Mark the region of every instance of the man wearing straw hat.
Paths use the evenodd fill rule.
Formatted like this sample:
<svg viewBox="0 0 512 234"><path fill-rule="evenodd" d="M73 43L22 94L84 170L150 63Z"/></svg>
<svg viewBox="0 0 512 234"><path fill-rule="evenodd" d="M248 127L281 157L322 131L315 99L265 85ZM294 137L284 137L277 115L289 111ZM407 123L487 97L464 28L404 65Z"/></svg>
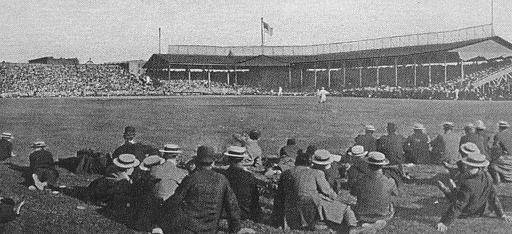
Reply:
<svg viewBox="0 0 512 234"><path fill-rule="evenodd" d="M437 158L439 162L445 162L450 164L454 164L461 159L459 151L459 143L460 137L453 132L454 123L450 122L444 122L442 125L444 133L438 135L431 143L432 147L432 152L435 158Z"/></svg>
<svg viewBox="0 0 512 234"><path fill-rule="evenodd" d="M137 210L136 214L137 216L136 221L141 230L150 231L153 233L162 233L161 229L158 227L159 219L158 219L163 202L162 198L156 196L154 192L156 185L162 180L154 178L151 174L155 167L165 163L165 159L157 155L152 155L147 157L140 163L139 167L142 172L141 179L135 181L134 186L141 198L137 204L136 209Z"/></svg>
<svg viewBox="0 0 512 234"><path fill-rule="evenodd" d="M56 183L59 176L59 174L55 167L53 156L50 152L46 150L46 143L42 141L38 141L33 143L31 147L34 151L29 155L30 167L31 172L35 187L40 190L44 190L45 187L49 185L54 187Z"/></svg>
<svg viewBox="0 0 512 234"><path fill-rule="evenodd" d="M486 127L482 120L477 120L475 126L475 134L477 137L477 145L482 153L489 159L487 160L491 160L490 150L489 152L490 147L489 143L491 139L490 134L486 131Z"/></svg>
<svg viewBox="0 0 512 234"><path fill-rule="evenodd" d="M413 134L408 137L404 144L403 149L404 147L406 161L411 163L418 164L430 164L430 139L427 134L424 133L425 127L422 125L424 124L416 123L413 126Z"/></svg>
<svg viewBox="0 0 512 234"><path fill-rule="evenodd" d="M2 161L8 158L13 157L16 155L13 152L13 145L11 141L13 138L11 133L10 133L5 132L0 135L0 161Z"/></svg>
<svg viewBox="0 0 512 234"><path fill-rule="evenodd" d="M365 160L368 164L369 171L362 177L355 187L351 190L351 194L357 197L357 202L354 210L359 221L365 223L373 223L377 229L383 228L386 225L386 221L394 217L394 207L392 203L391 196L394 196L398 195L398 190L393 179L386 177L383 173L382 167L389 164L389 160L386 159L385 155L379 152L369 152Z"/></svg>
<svg viewBox="0 0 512 234"><path fill-rule="evenodd" d="M366 162L364 158L368 153L369 152L364 149L364 147L359 145L354 145L356 146L351 147L347 154L350 158L349 162L350 160L349 166L347 170L347 182L350 188L354 187L358 182L368 171L368 167Z"/></svg>
<svg viewBox="0 0 512 234"><path fill-rule="evenodd" d="M464 171L463 175L457 184L451 189L442 189L450 203L450 206L437 225L437 231L446 231L451 223L460 216L469 217L481 216L486 215L486 211L492 211L499 217L503 219L507 222L512 222L512 217L505 215L496 190L492 183L492 179L485 169L489 164L489 162L483 154L477 153L472 153L463 158L461 161L464 165Z"/></svg>
<svg viewBox="0 0 512 234"><path fill-rule="evenodd" d="M228 159L230 166L223 173L228 180L233 191L236 196L241 212L241 219L251 219L256 222L260 221L262 211L259 202L259 192L257 186L257 180L252 173L249 172L243 167L242 162L247 156L246 148L238 146L229 146L224 154Z"/></svg>
<svg viewBox="0 0 512 234"><path fill-rule="evenodd" d="M193 173L184 179L177 189L175 194L164 203L164 212L161 217L160 225L165 233L216 233L219 227L218 226L222 211L225 209L229 227L229 232L236 232L240 230L240 209L236 198L225 176L213 171L214 157L215 153L212 147L206 146L200 146L197 150L197 155L194 160L197 167Z"/></svg>
<svg viewBox="0 0 512 234"><path fill-rule="evenodd" d="M498 124L498 133L494 136L493 150L494 153L490 168L490 172L494 179L496 184L498 184L503 180L508 181L512 181L512 133L510 129L510 125L505 121L500 121Z"/></svg>
<svg viewBox="0 0 512 234"><path fill-rule="evenodd" d="M477 144L478 140L478 138L476 134L475 133L475 127L473 123L467 123L464 127L464 129L465 135L464 135L460 138L459 147L465 143L469 142L473 143L478 146ZM479 149L480 151L480 148Z"/></svg>
<svg viewBox="0 0 512 234"><path fill-rule="evenodd" d="M95 180L89 184L87 191L87 197L89 200L105 204L106 211L120 220L124 223L131 222L134 214L133 209L135 206L136 197L133 192L134 190L133 181L131 177L135 167L139 166L140 162L133 154L122 154L113 160L114 167L111 173Z"/></svg>
<svg viewBox="0 0 512 234"><path fill-rule="evenodd" d="M154 192L155 196L163 200L164 201L174 194L175 191L184 178L187 176L188 172L185 170L177 167L177 157L183 153L183 152L179 146L175 144L166 144L163 149L159 150L162 154L163 159L165 159L165 162L152 168L150 172L153 177L161 180L155 186Z"/></svg>
<svg viewBox="0 0 512 234"><path fill-rule="evenodd" d="M355 140L355 145L359 145L363 146L365 150L370 151L375 151L377 148L377 139L372 135L375 131L375 127L372 125L366 125L364 126L365 132L365 134L361 134L356 137Z"/></svg>

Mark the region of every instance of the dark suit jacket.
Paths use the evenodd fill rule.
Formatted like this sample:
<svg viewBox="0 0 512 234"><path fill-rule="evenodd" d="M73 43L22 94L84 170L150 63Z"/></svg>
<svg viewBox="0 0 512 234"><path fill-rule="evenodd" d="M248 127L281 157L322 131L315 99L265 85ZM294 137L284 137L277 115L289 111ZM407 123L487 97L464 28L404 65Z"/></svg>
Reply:
<svg viewBox="0 0 512 234"><path fill-rule="evenodd" d="M127 143L124 144L120 146L113 152L112 157L113 158L117 158L119 155L124 154L131 154L135 155L136 158L142 162L146 155L159 155L159 153L157 149L151 146L142 144L143 143L136 142L135 144Z"/></svg>
<svg viewBox="0 0 512 234"><path fill-rule="evenodd" d="M0 160L4 160L11 157L12 155L13 144L10 142L4 139L0 139Z"/></svg>
<svg viewBox="0 0 512 234"><path fill-rule="evenodd" d="M214 233L218 231L219 220L223 209L226 211L230 232L237 232L240 228L240 210L235 196L225 176L210 170L202 169L198 169L185 178L177 189L174 195L166 201L165 206L166 213L164 215L160 225L166 233L180 233L187 232Z"/></svg>
<svg viewBox="0 0 512 234"><path fill-rule="evenodd" d="M30 166L31 172L35 171L35 169L40 168L44 168L55 169L55 165L54 163L53 156L49 151L42 149L43 150L39 150L32 152L29 156Z"/></svg>
<svg viewBox="0 0 512 234"><path fill-rule="evenodd" d="M374 136L365 134L363 135L358 135L355 139L355 145L359 145L363 146L365 150L369 152L378 150L377 149L377 140Z"/></svg>
<svg viewBox="0 0 512 234"><path fill-rule="evenodd" d="M259 221L261 217L261 208L259 202L259 192L257 186L257 181L255 177L249 172L241 168L237 167L230 166L224 173L224 174L228 180L233 191L236 196L241 212L241 219L251 219L255 221Z"/></svg>
<svg viewBox="0 0 512 234"><path fill-rule="evenodd" d="M405 157L407 162L411 162L417 164L430 164L430 150L429 139L427 135L423 133L414 133L410 136L409 136L403 146L405 153Z"/></svg>
<svg viewBox="0 0 512 234"><path fill-rule="evenodd" d="M399 134L392 134L388 135L385 135L380 138L377 142L377 150L382 153L385 154L386 158L389 160L391 165L397 164L401 164L405 162L404 155L403 145L406 139L401 135Z"/></svg>
<svg viewBox="0 0 512 234"><path fill-rule="evenodd" d="M496 148L499 155L512 155L512 134L511 130L504 130L506 131L499 132L494 136L494 140L493 147Z"/></svg>
<svg viewBox="0 0 512 234"><path fill-rule="evenodd" d="M493 181L488 172L481 171L475 175L464 175L461 179L458 185L458 189L453 196L455 196L449 208L443 216L441 222L447 225L451 224L457 217L462 214L465 216L481 216L487 211L494 211L499 218L504 214L502 206L499 200L495 189L493 185Z"/></svg>
<svg viewBox="0 0 512 234"><path fill-rule="evenodd" d="M476 144L479 148L480 151L481 144L480 147L478 143L479 142L478 135L477 135L473 133L468 135L469 134L464 135L460 138L459 147L463 144L469 142ZM459 148L459 153L463 153L462 152Z"/></svg>

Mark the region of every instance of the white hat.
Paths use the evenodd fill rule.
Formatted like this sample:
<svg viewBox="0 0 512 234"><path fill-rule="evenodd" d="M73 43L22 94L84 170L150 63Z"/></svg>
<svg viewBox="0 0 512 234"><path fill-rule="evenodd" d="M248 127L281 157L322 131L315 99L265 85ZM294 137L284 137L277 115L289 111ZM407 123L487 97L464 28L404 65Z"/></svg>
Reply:
<svg viewBox="0 0 512 234"><path fill-rule="evenodd" d="M365 130L368 131L375 131L375 127L372 125L365 125Z"/></svg>
<svg viewBox="0 0 512 234"><path fill-rule="evenodd" d="M482 120L477 120L476 123L476 129L482 129L482 130L486 129L486 127Z"/></svg>
<svg viewBox="0 0 512 234"><path fill-rule="evenodd" d="M225 156L231 157L242 158L246 158L248 155L245 147L237 146L229 146L224 153Z"/></svg>
<svg viewBox="0 0 512 234"><path fill-rule="evenodd" d="M499 127L510 127L509 123L506 121L499 121L498 124Z"/></svg>
<svg viewBox="0 0 512 234"><path fill-rule="evenodd" d="M382 153L375 151L373 151L368 153L368 157L364 158L364 159L368 164L379 165L385 165L389 164L389 160L384 157L386 156Z"/></svg>
<svg viewBox="0 0 512 234"><path fill-rule="evenodd" d="M480 151L477 145L471 142L466 142L460 146L460 150L464 153L468 155L471 154L475 154L475 153L479 154L480 152Z"/></svg>
<svg viewBox="0 0 512 234"><path fill-rule="evenodd" d="M413 126L413 129L416 130L425 130L425 128L423 124L419 123L415 123Z"/></svg>
<svg viewBox="0 0 512 234"><path fill-rule="evenodd" d="M454 123L452 122L447 121L443 123L442 126L449 126L454 127Z"/></svg>
<svg viewBox="0 0 512 234"><path fill-rule="evenodd" d="M491 163L486 159L485 155L478 153L474 153L476 154L470 154L462 159L461 162L470 166L477 167L486 167Z"/></svg>
<svg viewBox="0 0 512 234"><path fill-rule="evenodd" d="M351 147L350 152L349 150L348 155L352 156L361 157L366 156L368 152L369 151L365 151L363 146L359 145L354 145L356 146Z"/></svg>
<svg viewBox="0 0 512 234"><path fill-rule="evenodd" d="M321 150L316 150L314 153L312 161L314 164L321 165L326 165L330 164L334 161L334 157L332 157L333 155L328 151L324 149L319 149Z"/></svg>
<svg viewBox="0 0 512 234"><path fill-rule="evenodd" d="M164 144L164 149L158 150L162 153L170 153L179 154L183 153L183 152L179 146L175 144L166 144L165 146Z"/></svg>
<svg viewBox="0 0 512 234"><path fill-rule="evenodd" d="M164 159L157 155L152 155L147 157L146 157L139 166L140 169L145 171L149 171L151 167L158 165L159 165L165 162L165 159Z"/></svg>
<svg viewBox="0 0 512 234"><path fill-rule="evenodd" d="M44 141L37 141L33 143L31 147L32 148L43 148L47 146Z"/></svg>
<svg viewBox="0 0 512 234"><path fill-rule="evenodd" d="M3 132L0 136L0 138L7 138L12 139L13 138L11 133L5 132Z"/></svg>
<svg viewBox="0 0 512 234"><path fill-rule="evenodd" d="M122 154L113 160L113 163L117 166L121 168L132 168L137 167L140 163L140 161L132 154Z"/></svg>

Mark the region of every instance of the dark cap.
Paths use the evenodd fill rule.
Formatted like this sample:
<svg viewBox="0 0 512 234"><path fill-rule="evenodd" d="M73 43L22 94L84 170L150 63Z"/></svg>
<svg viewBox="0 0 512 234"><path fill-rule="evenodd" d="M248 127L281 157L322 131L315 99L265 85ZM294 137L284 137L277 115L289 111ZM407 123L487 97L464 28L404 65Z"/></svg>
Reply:
<svg viewBox="0 0 512 234"><path fill-rule="evenodd" d="M388 122L387 125L387 129L391 131L395 131L397 128L396 129L396 124L391 122Z"/></svg>
<svg viewBox="0 0 512 234"><path fill-rule="evenodd" d="M130 137L134 137L136 132L134 127L130 126L126 126L124 131L123 136Z"/></svg>
<svg viewBox="0 0 512 234"><path fill-rule="evenodd" d="M199 163L208 164L213 163L215 154L214 150L212 147L206 146L202 145L204 146L199 146L197 150L197 156L195 157L195 161Z"/></svg>
<svg viewBox="0 0 512 234"><path fill-rule="evenodd" d="M252 129L254 130L250 130L249 134L248 134L250 139L255 140L259 139L261 135L260 131L256 130Z"/></svg>

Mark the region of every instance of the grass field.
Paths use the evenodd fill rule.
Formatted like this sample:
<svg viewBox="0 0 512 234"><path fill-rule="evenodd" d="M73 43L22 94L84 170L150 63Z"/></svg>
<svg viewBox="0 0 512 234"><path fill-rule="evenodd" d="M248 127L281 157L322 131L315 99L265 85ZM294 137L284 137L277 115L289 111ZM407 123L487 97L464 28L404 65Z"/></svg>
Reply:
<svg viewBox="0 0 512 234"><path fill-rule="evenodd" d="M28 165L29 145L36 140L44 140L56 158L72 157L80 148L91 148L109 153L122 143L122 130L127 124L136 127L138 134L137 140L160 147L166 143L179 143L185 150L185 154L192 155L195 148L199 145L205 144L213 146L220 151L232 142L231 134L254 128L262 131L261 145L265 154L276 154L288 137L296 137L301 149L312 143L336 153L354 143L353 138L362 131L362 124L371 123L377 127L376 136L384 135L386 122L392 121L398 124L400 133L408 136L412 131L411 127L414 122L421 122L427 127L428 133L432 138L440 132L442 121L454 121L459 132L465 123L482 118L490 130L494 131L498 120L511 121L512 102L482 102L378 99L330 98L327 103L320 105L314 97L200 97L149 98L119 98L107 99L95 98L75 99L71 98L27 99L0 99L0 131L12 132L15 137L13 141L18 157L10 159L0 165L0 194L18 198L23 197L29 202L19 219L10 225L10 231L17 232L116 233L132 232L125 226L114 222L97 213L95 209L72 197L61 194L53 195L46 192L30 191L23 186L18 167ZM397 198L397 216L383 231L393 233L413 233L434 232L434 226L447 206L436 187L432 185L435 178L441 177L439 167L431 166L412 173L416 176L414 183L405 185L402 195ZM468 220L459 220L448 230L461 233L476 232L509 232L512 226L492 217ZM60 168L61 183L70 186L86 186L93 177L76 176ZM508 184L498 187L507 213L512 210L512 187ZM257 230L268 232L276 230L259 225ZM85 210L76 209L78 205L86 206Z"/></svg>

